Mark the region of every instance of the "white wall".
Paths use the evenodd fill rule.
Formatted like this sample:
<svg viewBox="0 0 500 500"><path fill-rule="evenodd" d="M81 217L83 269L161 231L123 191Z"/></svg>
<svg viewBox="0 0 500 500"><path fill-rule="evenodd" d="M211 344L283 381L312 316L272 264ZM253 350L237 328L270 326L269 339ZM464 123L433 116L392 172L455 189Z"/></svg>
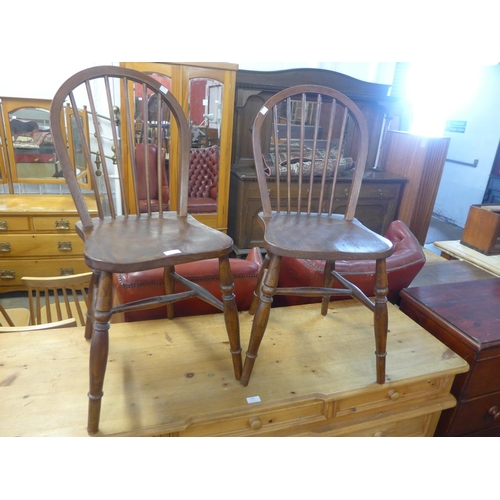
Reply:
<svg viewBox="0 0 500 500"><path fill-rule="evenodd" d="M450 145L447 158L471 164L477 158L478 164L476 168L446 161L434 208L434 212L463 228L471 205L482 203L483 198L500 137L500 65L481 67L479 83L475 95L471 100L457 98L457 105L453 114L450 119L467 121L465 133L455 133L445 132L443 135L451 138Z"/></svg>
<svg viewBox="0 0 500 500"><path fill-rule="evenodd" d="M79 57L71 58L31 58L28 65L24 57L18 59L10 58L6 61L0 61L0 96L11 97L27 97L45 99L52 99L60 85L68 78L79 71L92 66L113 64L109 60L87 59Z"/></svg>

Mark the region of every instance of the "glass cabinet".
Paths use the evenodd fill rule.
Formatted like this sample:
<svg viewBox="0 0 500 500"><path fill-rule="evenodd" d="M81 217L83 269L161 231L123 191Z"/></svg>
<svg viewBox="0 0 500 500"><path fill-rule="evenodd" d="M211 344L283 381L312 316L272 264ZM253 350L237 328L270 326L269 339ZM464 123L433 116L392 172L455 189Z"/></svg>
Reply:
<svg viewBox="0 0 500 500"><path fill-rule="evenodd" d="M169 89L181 104L188 118L191 132L191 162L190 177L189 212L199 220L214 228L227 232L229 191L235 84L237 65L224 63L123 62L122 66L144 72L151 75ZM167 136L170 143L171 155L176 151L176 130L168 130ZM177 181L175 171L168 172L169 184L176 185ZM172 208L177 202L175 190L169 201ZM136 101L141 101L149 97L135 94ZM154 106L154 102L147 102L148 108Z"/></svg>

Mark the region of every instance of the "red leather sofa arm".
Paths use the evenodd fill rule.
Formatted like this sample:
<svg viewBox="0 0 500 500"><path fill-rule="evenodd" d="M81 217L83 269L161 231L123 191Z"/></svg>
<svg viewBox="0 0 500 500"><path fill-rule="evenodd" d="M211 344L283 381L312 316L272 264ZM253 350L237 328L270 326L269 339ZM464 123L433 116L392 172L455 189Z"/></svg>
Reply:
<svg viewBox="0 0 500 500"><path fill-rule="evenodd" d="M163 268L153 270L114 275L115 295L115 303L127 303L137 300L164 294L164 287ZM253 248L245 259L230 258L230 264L235 285L235 293L238 310L243 311L249 309L257 282L257 278L262 262L262 257L258 248ZM176 272L185 277L197 283L221 299L218 259L208 259L203 261L183 264L176 266ZM220 311L209 304L197 298L193 298L174 303L175 317L216 313ZM166 306L156 308L125 313L125 321L135 321L157 319L166 317ZM175 290L179 291L183 290L182 285L176 283Z"/></svg>

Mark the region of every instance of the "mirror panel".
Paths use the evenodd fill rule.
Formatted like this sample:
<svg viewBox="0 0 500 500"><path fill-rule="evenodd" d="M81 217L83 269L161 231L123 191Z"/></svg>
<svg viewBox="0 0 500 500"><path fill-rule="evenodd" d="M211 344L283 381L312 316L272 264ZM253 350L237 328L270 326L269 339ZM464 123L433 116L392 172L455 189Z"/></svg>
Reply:
<svg viewBox="0 0 500 500"><path fill-rule="evenodd" d="M20 182L64 182L57 161L49 125L49 110L38 107L22 107L8 111L8 120L6 124L6 132L12 139L13 180Z"/></svg>
<svg viewBox="0 0 500 500"><path fill-rule="evenodd" d="M217 213L218 184L219 180L221 127L222 118L223 82L209 78L197 77L189 79L188 100L188 116L191 133L191 163L190 167L191 189L189 204L189 212L194 213Z"/></svg>

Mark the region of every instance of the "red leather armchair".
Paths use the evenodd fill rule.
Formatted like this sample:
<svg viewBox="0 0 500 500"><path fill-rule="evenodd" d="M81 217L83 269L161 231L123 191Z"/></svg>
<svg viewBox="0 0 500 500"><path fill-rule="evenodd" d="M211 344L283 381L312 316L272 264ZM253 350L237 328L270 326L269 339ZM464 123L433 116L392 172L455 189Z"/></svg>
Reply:
<svg viewBox="0 0 500 500"><path fill-rule="evenodd" d="M190 158L188 204L188 211L191 213L213 213L217 211L217 192L219 169L219 145L203 148L193 148L190 152Z"/></svg>
<svg viewBox="0 0 500 500"><path fill-rule="evenodd" d="M394 303L398 301L400 291L409 285L424 265L426 260L420 244L416 238L402 221L392 221L385 235L394 245L393 254L386 260L389 287L388 300ZM323 287L322 272L326 261L284 258L282 260L279 282L279 287L314 286ZM375 261L344 261L336 261L336 270L361 289L367 296L372 296L375 283ZM274 301L276 306L296 305L305 303L320 302L321 298L294 297L288 296L275 296Z"/></svg>
<svg viewBox="0 0 500 500"><path fill-rule="evenodd" d="M115 303L125 303L154 296L161 295L164 291L163 268L146 271L114 275ZM230 264L234 279L236 300L239 312L249 309L257 282L258 275L262 262L262 258L258 248L253 248L245 259L230 258ZM185 277L197 283L221 299L219 276L219 264L217 259L208 259L200 262L183 264L176 266L176 272ZM174 304L175 317L216 313L221 312L209 304L197 298L180 301ZM166 318L166 306L156 308L129 312L124 315L125 321L135 321ZM182 291L182 285L175 283L176 291Z"/></svg>

